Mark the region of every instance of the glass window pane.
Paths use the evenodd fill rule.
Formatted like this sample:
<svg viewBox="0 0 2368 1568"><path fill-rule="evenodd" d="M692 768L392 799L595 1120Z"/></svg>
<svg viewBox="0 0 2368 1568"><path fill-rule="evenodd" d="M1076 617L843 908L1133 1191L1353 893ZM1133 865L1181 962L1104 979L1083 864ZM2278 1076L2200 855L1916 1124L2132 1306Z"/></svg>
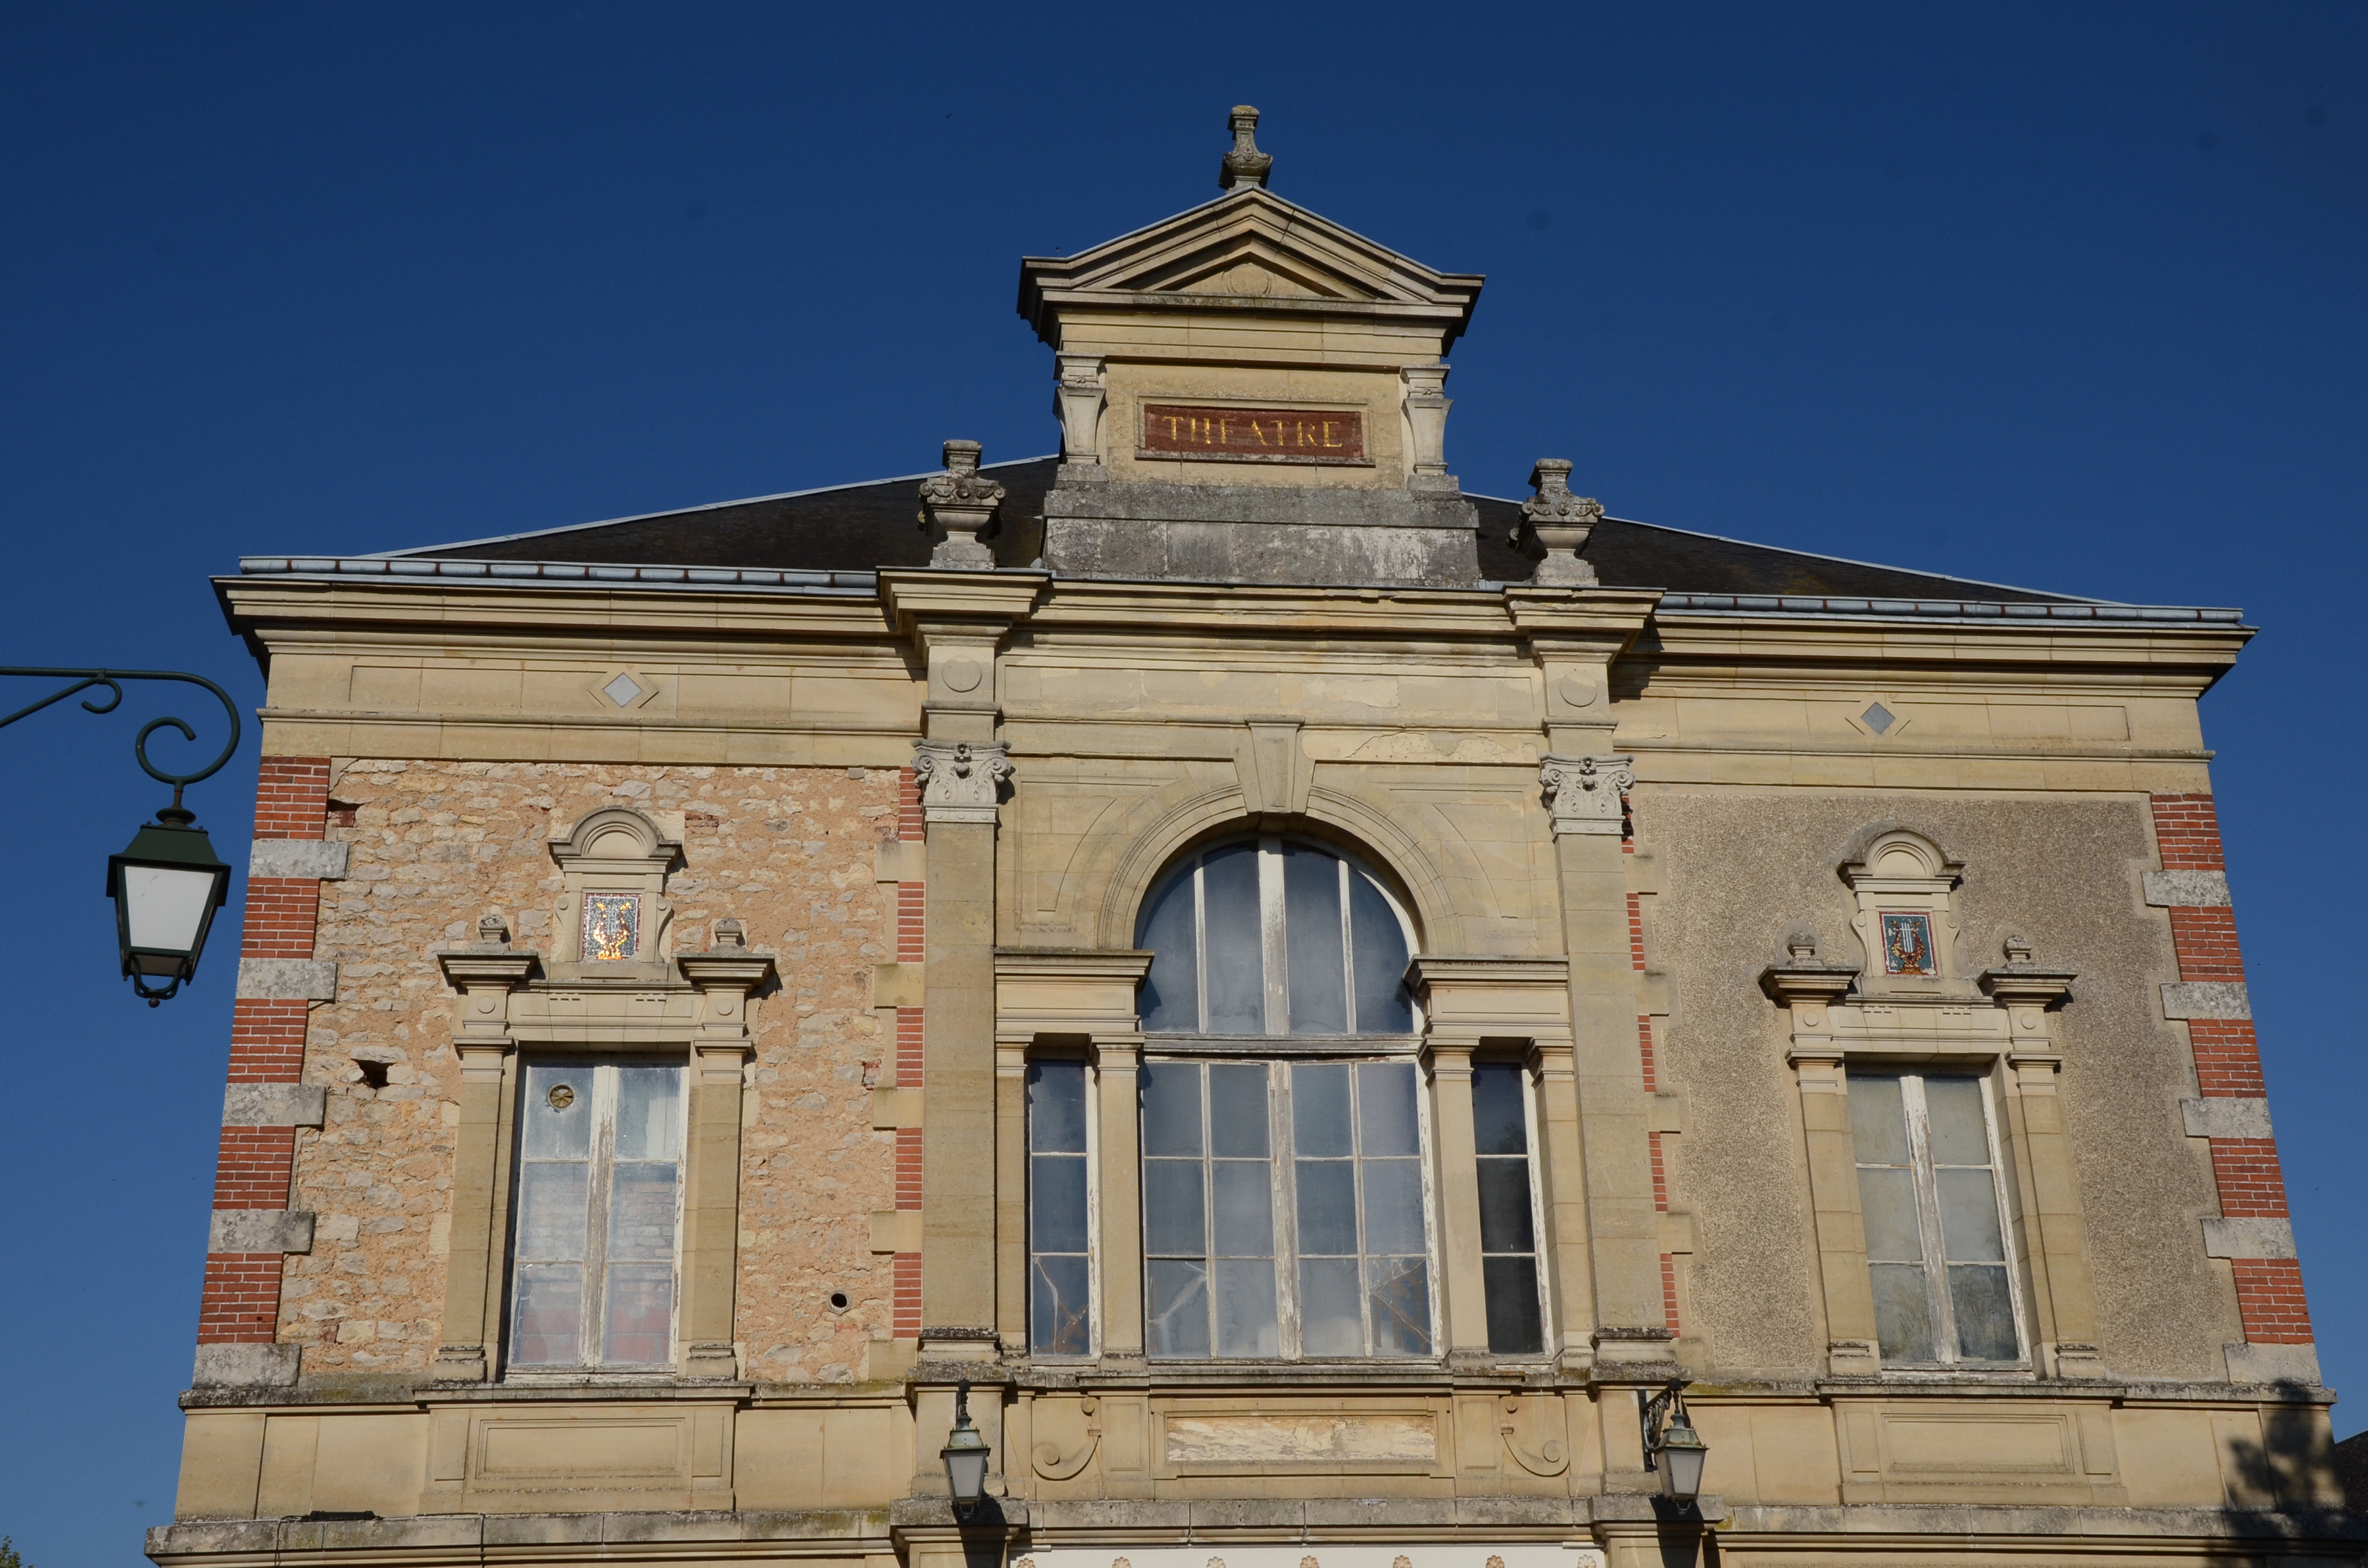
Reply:
<svg viewBox="0 0 2368 1568"><path fill-rule="evenodd" d="M1542 1314L1536 1260L1529 1256L1484 1257L1483 1267L1489 1351L1498 1354L1534 1354L1543 1350Z"/></svg>
<svg viewBox="0 0 2368 1568"><path fill-rule="evenodd" d="M1410 1062L1366 1062L1358 1066L1360 1133L1360 1153L1367 1156L1417 1155L1420 1153L1417 1109L1416 1070Z"/></svg>
<svg viewBox="0 0 2368 1568"><path fill-rule="evenodd" d="M1943 1169L1935 1173L1945 1260L1952 1262L2004 1262L2004 1254L1994 1176L1988 1169Z"/></svg>
<svg viewBox="0 0 2368 1568"><path fill-rule="evenodd" d="M1201 1067L1192 1062L1146 1062L1142 1065L1140 1091L1143 1109L1143 1151L1145 1155L1198 1155L1201 1153Z"/></svg>
<svg viewBox="0 0 2368 1568"><path fill-rule="evenodd" d="M1981 1080L1971 1077L1926 1077L1924 1086L1932 1159L1937 1165L1987 1165L1991 1158L1987 1132Z"/></svg>
<svg viewBox="0 0 2368 1568"><path fill-rule="evenodd" d="M1142 1028L1154 1031L1196 1032L1201 1028L1193 872L1189 866L1155 893L1139 919L1135 946L1155 954L1153 964L1138 994Z"/></svg>
<svg viewBox="0 0 2368 1568"><path fill-rule="evenodd" d="M612 1166L609 1216L608 1256L612 1259L666 1263L670 1267L674 1257L677 1209L677 1166L671 1164L620 1163Z"/></svg>
<svg viewBox="0 0 2368 1568"><path fill-rule="evenodd" d="M1286 969L1289 996L1290 1031L1294 1034L1344 1034L1349 1028L1345 953L1340 906L1340 862L1335 857L1308 846L1286 844L1282 848L1285 894Z"/></svg>
<svg viewBox="0 0 2368 1568"><path fill-rule="evenodd" d="M609 1364L651 1365L671 1361L670 1331L674 1278L671 1265L621 1264L609 1267L606 1284L606 1346L603 1359Z"/></svg>
<svg viewBox="0 0 2368 1568"><path fill-rule="evenodd" d="M1266 1257L1273 1256L1273 1187L1271 1164L1265 1161L1218 1160L1212 1163L1213 1228L1213 1256Z"/></svg>
<svg viewBox="0 0 2368 1568"><path fill-rule="evenodd" d="M1201 1164L1197 1160L1146 1160L1144 1165L1144 1234L1145 1252L1153 1255L1205 1257L1206 1248Z"/></svg>
<svg viewBox="0 0 2368 1568"><path fill-rule="evenodd" d="M676 1161L680 1157L682 1070L675 1067L628 1066L617 1068L618 1088L614 1155L619 1160Z"/></svg>
<svg viewBox="0 0 2368 1568"><path fill-rule="evenodd" d="M524 1158L585 1158L589 1156L594 1070L590 1065L529 1064L525 1074L521 1151Z"/></svg>
<svg viewBox="0 0 2368 1568"><path fill-rule="evenodd" d="M527 1260L581 1260L586 1256L589 1165L576 1162L533 1161L521 1166L518 1226L518 1257Z"/></svg>
<svg viewBox="0 0 2368 1568"><path fill-rule="evenodd" d="M1921 1265L1874 1264L1871 1272L1881 1352L1885 1361L1927 1362L1934 1360L1934 1346L1925 1272Z"/></svg>
<svg viewBox="0 0 2368 1568"><path fill-rule="evenodd" d="M1527 1151L1522 1068L1509 1062L1475 1063L1473 1077L1473 1101L1476 1153L1483 1155L1525 1154Z"/></svg>
<svg viewBox="0 0 2368 1568"><path fill-rule="evenodd" d="M1084 1153L1087 1150L1085 1064L1080 1061L1030 1062L1026 1074L1028 1147L1036 1152Z"/></svg>
<svg viewBox="0 0 2368 1568"><path fill-rule="evenodd" d="M1923 1250L1911 1173L1904 1169L1862 1167L1858 1171L1868 1258L1882 1262L1913 1262L1922 1259Z"/></svg>
<svg viewBox="0 0 2368 1568"><path fill-rule="evenodd" d="M1030 1158L1030 1187L1028 1199L1030 1250L1041 1253L1084 1253L1087 1251L1087 1160L1079 1155L1035 1155Z"/></svg>
<svg viewBox="0 0 2368 1568"><path fill-rule="evenodd" d="M1349 1067L1346 1063L1298 1064L1292 1069L1293 1152L1302 1158L1348 1156L1353 1152L1349 1097Z"/></svg>
<svg viewBox="0 0 2368 1568"><path fill-rule="evenodd" d="M1900 1080L1896 1074L1862 1074L1853 1069L1847 1075L1847 1092L1857 1160L1863 1164L1906 1165L1909 1155Z"/></svg>
<svg viewBox="0 0 2368 1568"><path fill-rule="evenodd" d="M1960 1355L1970 1359L2006 1361L2016 1359L2020 1354L2006 1268L2002 1266L1952 1265L1947 1270Z"/></svg>
<svg viewBox="0 0 2368 1568"><path fill-rule="evenodd" d="M1037 1354L1064 1356L1090 1354L1088 1263L1081 1255L1034 1257L1031 1269L1031 1348Z"/></svg>
<svg viewBox="0 0 2368 1568"><path fill-rule="evenodd" d="M1364 1202L1364 1250L1378 1254L1411 1254L1425 1251L1420 1163L1411 1158L1361 1162Z"/></svg>
<svg viewBox="0 0 2368 1568"><path fill-rule="evenodd" d="M1266 1032L1262 938L1255 845L1238 844L1211 852L1203 858L1203 930L1206 941L1207 1030L1215 1034L1261 1034Z"/></svg>
<svg viewBox="0 0 2368 1568"><path fill-rule="evenodd" d="M1477 1165L1482 1249L1484 1253L1528 1253L1535 1251L1528 1161L1496 1157L1478 1159Z"/></svg>
<svg viewBox="0 0 2368 1568"><path fill-rule="evenodd" d="M1358 1261L1352 1257L1305 1257L1300 1263L1300 1298L1302 1354L1312 1357L1354 1357L1366 1353L1360 1301Z"/></svg>
<svg viewBox="0 0 2368 1568"><path fill-rule="evenodd" d="M1207 1357L1210 1353L1210 1320L1206 1269L1201 1262L1154 1260L1147 1264L1147 1350L1152 1357Z"/></svg>
<svg viewBox="0 0 2368 1568"><path fill-rule="evenodd" d="M583 1278L581 1265L532 1264L518 1268L515 1284L515 1327L511 1353L516 1364L539 1366L577 1364L581 1358Z"/></svg>
<svg viewBox="0 0 2368 1568"><path fill-rule="evenodd" d="M1374 1356L1426 1356L1430 1354L1427 1261L1420 1257L1384 1257L1369 1260L1368 1268Z"/></svg>
<svg viewBox="0 0 2368 1568"><path fill-rule="evenodd" d="M1212 1064L1209 1067L1212 1153L1220 1155L1266 1159L1269 1152L1269 1123L1267 1067L1262 1064Z"/></svg>
<svg viewBox="0 0 2368 1568"><path fill-rule="evenodd" d="M1403 981L1410 959L1404 930L1387 900L1366 876L1352 867L1349 873L1351 947L1355 983L1355 1028L1360 1034L1407 1033L1413 1030L1412 997Z"/></svg>
<svg viewBox="0 0 2368 1568"><path fill-rule="evenodd" d="M1274 1357L1280 1350L1274 1265L1270 1259L1219 1259L1212 1264L1215 1290L1216 1354L1232 1357Z"/></svg>
<svg viewBox="0 0 2368 1568"><path fill-rule="evenodd" d="M1302 1255L1350 1256L1358 1252L1352 1162L1341 1161L1301 1161L1296 1164L1298 1244Z"/></svg>

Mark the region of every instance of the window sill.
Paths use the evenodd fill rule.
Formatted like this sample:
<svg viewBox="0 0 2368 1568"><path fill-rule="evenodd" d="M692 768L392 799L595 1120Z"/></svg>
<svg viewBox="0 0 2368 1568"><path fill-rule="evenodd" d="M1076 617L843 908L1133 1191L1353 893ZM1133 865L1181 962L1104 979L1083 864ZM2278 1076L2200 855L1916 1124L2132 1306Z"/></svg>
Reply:
<svg viewBox="0 0 2368 1568"><path fill-rule="evenodd" d="M1307 1056L1323 1057L1417 1054L1425 1042L1418 1033L1342 1036L1288 1035L1224 1035L1145 1032L1142 1049L1148 1054L1276 1056Z"/></svg>

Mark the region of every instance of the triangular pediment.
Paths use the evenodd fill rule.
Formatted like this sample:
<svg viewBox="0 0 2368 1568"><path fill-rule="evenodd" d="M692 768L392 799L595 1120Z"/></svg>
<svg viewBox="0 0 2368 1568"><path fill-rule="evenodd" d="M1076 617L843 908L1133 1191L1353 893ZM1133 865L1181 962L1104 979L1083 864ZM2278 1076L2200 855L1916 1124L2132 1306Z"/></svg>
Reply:
<svg viewBox="0 0 2368 1568"><path fill-rule="evenodd" d="M1208 308L1231 301L1254 301L1266 308L1292 303L1321 313L1330 309L1440 317L1452 339L1468 316L1483 280L1475 276L1440 273L1260 188L1242 188L1160 222L1065 258L1029 258L1023 262L1020 309L1049 342L1056 335L1055 318L1063 305L1094 301Z"/></svg>

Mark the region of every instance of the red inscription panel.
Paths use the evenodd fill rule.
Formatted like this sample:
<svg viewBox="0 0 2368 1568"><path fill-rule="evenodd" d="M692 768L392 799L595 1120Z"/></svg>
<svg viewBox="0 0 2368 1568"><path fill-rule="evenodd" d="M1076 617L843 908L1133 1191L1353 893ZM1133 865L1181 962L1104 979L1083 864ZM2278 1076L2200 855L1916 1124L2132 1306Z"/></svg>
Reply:
<svg viewBox="0 0 2368 1568"><path fill-rule="evenodd" d="M1213 460L1366 464L1362 412L1288 410L1146 403L1143 409L1142 455Z"/></svg>

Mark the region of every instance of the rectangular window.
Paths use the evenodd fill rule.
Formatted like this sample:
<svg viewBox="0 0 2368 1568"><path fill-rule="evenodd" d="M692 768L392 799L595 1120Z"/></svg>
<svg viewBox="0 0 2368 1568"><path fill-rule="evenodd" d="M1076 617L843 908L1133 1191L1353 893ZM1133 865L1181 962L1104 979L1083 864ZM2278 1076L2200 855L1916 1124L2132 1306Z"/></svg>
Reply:
<svg viewBox="0 0 2368 1568"><path fill-rule="evenodd" d="M1086 1356L1092 1351L1088 1195L1088 1153L1086 1065L1076 1061L1031 1062L1027 1070L1028 1202L1031 1353L1045 1356Z"/></svg>
<svg viewBox="0 0 2368 1568"><path fill-rule="evenodd" d="M1982 1077L1851 1070L1847 1082L1869 1262L1883 1359L1897 1365L2013 1364L2024 1355L2006 1237L1994 1125Z"/></svg>
<svg viewBox="0 0 2368 1568"><path fill-rule="evenodd" d="M513 1263L510 1365L519 1369L647 1369L673 1364L686 1073L681 1066L552 1062L528 1063L523 1074Z"/></svg>
<svg viewBox="0 0 2368 1568"><path fill-rule="evenodd" d="M1144 1063L1142 1093L1146 1310L1149 1354L1165 1358L1397 1357L1431 1355L1429 1235L1415 1066L1407 1062L1261 1063L1158 1061Z"/></svg>
<svg viewBox="0 0 2368 1568"><path fill-rule="evenodd" d="M1523 1069L1511 1062L1474 1063L1472 1085L1485 1300L1489 1349L1497 1354L1536 1354L1543 1349L1543 1330Z"/></svg>

